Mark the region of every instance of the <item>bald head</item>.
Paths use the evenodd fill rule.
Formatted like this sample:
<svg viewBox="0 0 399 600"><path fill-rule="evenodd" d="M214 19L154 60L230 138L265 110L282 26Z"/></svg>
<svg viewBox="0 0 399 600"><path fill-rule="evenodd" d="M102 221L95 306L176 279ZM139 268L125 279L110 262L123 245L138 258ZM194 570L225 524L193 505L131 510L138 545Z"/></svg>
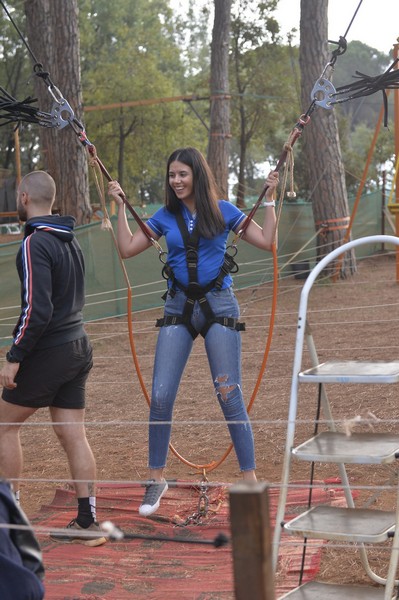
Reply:
<svg viewBox="0 0 399 600"><path fill-rule="evenodd" d="M17 202L17 208L21 222L33 216L51 214L51 209L55 200L56 188L53 178L47 173L43 171L33 171L22 178L18 189Z"/></svg>
<svg viewBox="0 0 399 600"><path fill-rule="evenodd" d="M47 173L43 171L33 171L25 176L21 181L19 188L19 192L26 192L35 204L43 204L51 206L55 199L56 187L53 178Z"/></svg>

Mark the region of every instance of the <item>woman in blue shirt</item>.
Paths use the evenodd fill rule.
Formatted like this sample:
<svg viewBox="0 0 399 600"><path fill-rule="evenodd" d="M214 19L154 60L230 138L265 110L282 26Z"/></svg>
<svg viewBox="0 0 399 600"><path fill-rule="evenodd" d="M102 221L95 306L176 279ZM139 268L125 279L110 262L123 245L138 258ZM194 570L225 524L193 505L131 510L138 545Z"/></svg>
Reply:
<svg viewBox="0 0 399 600"><path fill-rule="evenodd" d="M161 498L169 488L164 476L170 438L173 407L182 375L193 345L193 340L198 332L204 336L205 346L217 397L228 426L244 481L256 481L254 443L252 430L241 391L241 342L239 322L239 307L232 288L231 274L224 271L227 238L232 229L236 234L243 226L246 215L228 201L220 200L214 178L203 155L196 148L188 147L175 150L168 159L165 186L165 205L146 222L152 237L157 240L165 235L168 252L168 269L170 275L164 313L156 347L152 387L149 432L149 478L139 513L144 516L152 515L159 507ZM140 227L133 235L128 224L123 199L124 193L118 182L112 180L109 184L109 193L118 205L117 239L121 257L126 258L133 257L152 245ZM252 219L241 238L261 249L271 251L274 240L276 220L273 197L278 183L278 173L272 171L265 182L267 187L264 219L262 228Z"/></svg>

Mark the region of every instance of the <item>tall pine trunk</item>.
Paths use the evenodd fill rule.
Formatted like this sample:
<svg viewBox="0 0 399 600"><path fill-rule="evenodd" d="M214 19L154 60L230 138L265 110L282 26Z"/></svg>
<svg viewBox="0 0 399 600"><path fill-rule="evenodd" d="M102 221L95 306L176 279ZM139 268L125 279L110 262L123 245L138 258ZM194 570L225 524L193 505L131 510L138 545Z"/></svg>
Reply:
<svg viewBox="0 0 399 600"><path fill-rule="evenodd" d="M228 73L230 24L231 14L231 0L215 0L215 13L211 47L211 73L210 90L211 94L210 111L210 134L208 150L208 160L222 194L224 198L228 199L228 170L230 143L230 106Z"/></svg>
<svg viewBox="0 0 399 600"><path fill-rule="evenodd" d="M322 229L317 238L317 261L342 244L349 219L349 211L345 179L335 109L328 109L317 107L303 133L304 148L309 171L309 183L316 231ZM299 58L302 80L301 90L302 102L305 111L311 104L311 93L315 84L319 79L331 57L327 45L328 35L328 0L301 0L300 37L300 49ZM356 270L354 254L352 251L342 263L341 276L345 277ZM331 264L329 271L335 271L335 265ZM326 72L326 78L331 73Z"/></svg>
<svg viewBox="0 0 399 600"><path fill-rule="evenodd" d="M27 21L28 42L36 58L43 66L43 70L49 72L51 80L71 107L80 123L83 117L80 72L80 53L78 23L78 9L77 0L25 0L25 10ZM88 172L86 152L73 129L68 125L62 129L39 128L42 162L40 166L51 174L57 184L57 207L62 214L70 214L76 218L79 225L89 221L91 213L89 194ZM35 77L35 90L41 110L51 112L53 100L45 84L40 77Z"/></svg>

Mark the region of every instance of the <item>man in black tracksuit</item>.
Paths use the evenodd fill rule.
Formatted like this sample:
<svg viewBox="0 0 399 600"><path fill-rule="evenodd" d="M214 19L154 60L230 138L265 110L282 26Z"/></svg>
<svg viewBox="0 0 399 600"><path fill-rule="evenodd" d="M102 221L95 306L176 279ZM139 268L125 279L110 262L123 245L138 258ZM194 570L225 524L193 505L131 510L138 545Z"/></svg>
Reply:
<svg viewBox="0 0 399 600"><path fill-rule="evenodd" d="M84 261L82 252L73 232L75 222L74 217L51 215L56 191L54 180L44 171L34 171L25 176L20 183L17 195L17 209L21 221L26 221L24 239L17 256L17 268L21 284L21 312L13 334L13 341L0 374L0 385L4 387L0 404L0 475L12 481L18 498L19 492L18 480L22 472L22 452L18 427L39 408L49 407L54 429L67 455L78 501L78 516L69 523L67 534L51 534L53 539L97 546L105 542L95 518L95 503L94 482L96 478L95 460L86 437L84 422L85 386L92 364L92 348L83 326L82 311L84 304Z"/></svg>

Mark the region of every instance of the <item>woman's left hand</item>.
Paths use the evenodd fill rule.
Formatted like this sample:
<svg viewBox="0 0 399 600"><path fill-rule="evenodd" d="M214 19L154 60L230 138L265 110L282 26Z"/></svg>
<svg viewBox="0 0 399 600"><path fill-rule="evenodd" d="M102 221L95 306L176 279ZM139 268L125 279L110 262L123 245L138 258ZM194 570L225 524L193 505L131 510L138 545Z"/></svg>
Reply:
<svg viewBox="0 0 399 600"><path fill-rule="evenodd" d="M279 181L279 173L276 171L271 171L268 175L265 182L264 186L266 189L266 196L267 200L273 200L276 188L277 188Z"/></svg>
<svg viewBox="0 0 399 600"><path fill-rule="evenodd" d="M111 180L108 184L108 193L109 195L118 205L123 206L124 202L123 201L123 197L126 197L124 192L122 188L119 183L115 180Z"/></svg>

